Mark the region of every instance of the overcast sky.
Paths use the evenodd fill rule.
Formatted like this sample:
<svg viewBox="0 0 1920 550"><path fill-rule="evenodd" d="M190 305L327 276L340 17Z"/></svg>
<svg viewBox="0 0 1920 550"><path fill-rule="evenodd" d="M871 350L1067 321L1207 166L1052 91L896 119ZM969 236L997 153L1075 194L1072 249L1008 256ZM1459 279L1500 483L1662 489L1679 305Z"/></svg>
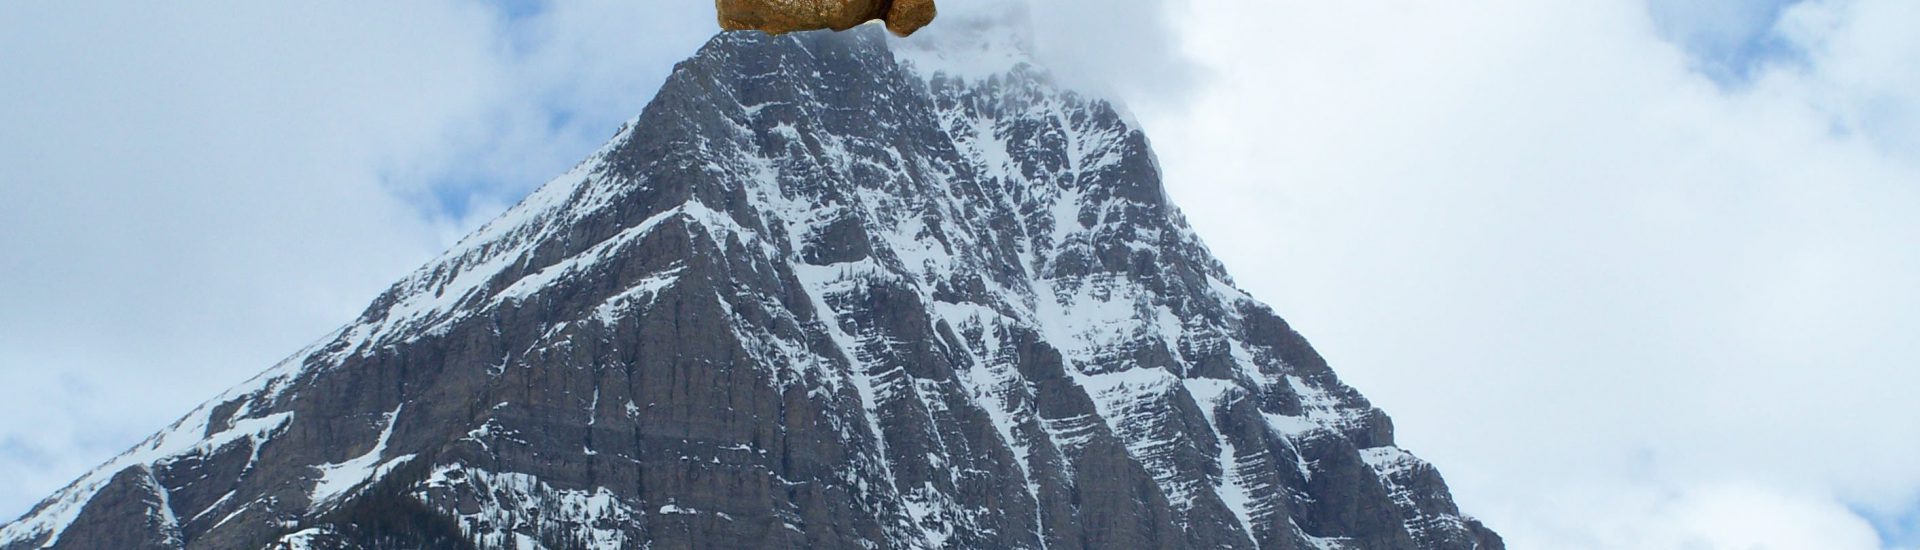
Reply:
<svg viewBox="0 0 1920 550"><path fill-rule="evenodd" d="M1442 468L1462 505L1522 548L1920 548L1920 218L1920 3L1912 0L1036 0L1043 57L1072 82L1126 99L1152 135L1174 197L1242 285L1293 321L1348 380L1396 418L1401 444ZM9 517L212 396L352 318L376 293L480 222L582 157L642 107L670 68L714 31L709 4L681 1L420 2L0 2L0 356L0 516Z"/></svg>

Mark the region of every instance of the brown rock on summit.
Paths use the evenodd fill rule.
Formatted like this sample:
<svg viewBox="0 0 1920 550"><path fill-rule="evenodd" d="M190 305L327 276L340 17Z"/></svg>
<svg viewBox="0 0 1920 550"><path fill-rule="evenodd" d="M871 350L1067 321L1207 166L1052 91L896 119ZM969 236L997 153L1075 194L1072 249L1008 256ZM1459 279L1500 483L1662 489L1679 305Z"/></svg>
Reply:
<svg viewBox="0 0 1920 550"><path fill-rule="evenodd" d="M720 25L726 30L758 30L773 34L822 29L843 31L875 19L883 20L890 31L899 36L907 36L930 23L937 14L934 0L716 0Z"/></svg>

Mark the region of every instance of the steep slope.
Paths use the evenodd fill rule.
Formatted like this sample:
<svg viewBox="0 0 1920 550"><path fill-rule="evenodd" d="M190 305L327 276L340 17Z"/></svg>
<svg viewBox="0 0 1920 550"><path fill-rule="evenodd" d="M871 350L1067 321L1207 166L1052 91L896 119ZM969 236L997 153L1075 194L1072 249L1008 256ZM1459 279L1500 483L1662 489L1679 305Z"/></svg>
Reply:
<svg viewBox="0 0 1920 550"><path fill-rule="evenodd" d="M1458 512L1436 470L1394 446L1390 420L1335 377L1322 359L1271 310L1238 290L1166 198L1145 136L1110 103L1059 89L1013 48L966 48L963 55L900 50L872 26L841 34L722 34L678 68L647 109L601 150L379 297L359 319L60 491L0 533L0 548L580 548L787 547L858 548L1500 548L1498 537Z"/></svg>

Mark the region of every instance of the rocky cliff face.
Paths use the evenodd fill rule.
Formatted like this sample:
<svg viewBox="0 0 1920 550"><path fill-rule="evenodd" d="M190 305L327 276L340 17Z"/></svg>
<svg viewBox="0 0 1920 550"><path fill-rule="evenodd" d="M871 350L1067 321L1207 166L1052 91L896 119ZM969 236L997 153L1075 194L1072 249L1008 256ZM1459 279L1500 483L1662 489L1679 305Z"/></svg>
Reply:
<svg viewBox="0 0 1920 550"><path fill-rule="evenodd" d="M1308 344L1268 308L1239 291L1166 198L1146 137L1112 104L1059 89L1014 50L971 51L962 62L898 48L871 26L842 34L723 34L678 68L654 101L602 150L383 294L354 322L61 491L0 532L0 548L1199 548L1500 548L1498 537L1456 509L1438 472L1394 445L1390 419L1339 380Z"/></svg>

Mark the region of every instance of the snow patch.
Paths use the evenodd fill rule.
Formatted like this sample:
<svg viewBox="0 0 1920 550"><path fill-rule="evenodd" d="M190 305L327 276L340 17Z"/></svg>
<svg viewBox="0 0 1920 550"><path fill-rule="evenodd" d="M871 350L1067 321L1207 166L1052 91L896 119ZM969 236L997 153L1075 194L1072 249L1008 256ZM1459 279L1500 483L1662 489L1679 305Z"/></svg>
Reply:
<svg viewBox="0 0 1920 550"><path fill-rule="evenodd" d="M332 504L350 492L380 479L396 467L412 459L415 455L409 454L382 461L399 416L404 408L404 404L385 415L384 427L375 446L363 455L339 463L322 465L315 467L320 476L312 490L309 501L312 509L317 510L324 506Z"/></svg>

